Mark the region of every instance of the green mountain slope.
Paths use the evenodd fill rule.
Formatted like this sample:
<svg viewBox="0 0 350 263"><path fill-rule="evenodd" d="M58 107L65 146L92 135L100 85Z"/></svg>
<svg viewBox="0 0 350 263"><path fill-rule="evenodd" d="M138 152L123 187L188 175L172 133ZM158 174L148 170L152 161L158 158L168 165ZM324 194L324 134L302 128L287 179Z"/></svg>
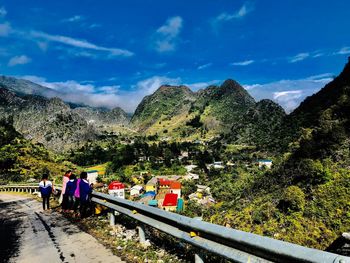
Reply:
<svg viewBox="0 0 350 263"><path fill-rule="evenodd" d="M231 131L228 135L229 140L237 143L244 144L254 145L264 149L271 149L271 145L274 145L278 143L278 135L280 131L283 121L286 116L284 109L281 106L270 100L265 99L258 102L246 112L240 122L232 126Z"/></svg>
<svg viewBox="0 0 350 263"><path fill-rule="evenodd" d="M275 157L273 169L269 171L259 170L252 170L249 174L243 171L238 174L239 180L232 180L230 175L220 178L221 181L228 180L225 184L226 188L220 187L222 193L230 189L229 193L235 197L236 202L227 202L216 207L216 212L207 215L207 219L247 231L270 236L287 241L321 249L326 249L339 235L350 230L350 205L349 201L350 189L350 113L350 63L347 63L342 73L317 93L307 99L288 117L286 121L294 121L293 132L297 131L297 134L289 137L290 142L288 151ZM225 219L221 215L223 210L226 214ZM287 134L285 128L280 131Z"/></svg>
<svg viewBox="0 0 350 263"><path fill-rule="evenodd" d="M141 131L145 131L151 127L151 126L164 120L168 120L178 115L188 112L191 102L195 100L195 95L188 87L182 86L175 86L163 85L151 95L144 98L138 106L131 120L132 125L137 128Z"/></svg>
<svg viewBox="0 0 350 263"><path fill-rule="evenodd" d="M60 177L68 167L55 161L55 156L44 148L42 144L34 144L23 138L23 136L16 131L14 127L11 119L0 119L0 126L0 182L17 181L24 181L31 178L40 179L43 173L50 173L51 178L58 176Z"/></svg>
<svg viewBox="0 0 350 263"><path fill-rule="evenodd" d="M232 142L238 143L253 144L260 140L262 146L268 144L267 138L271 137L285 115L283 109L271 101L264 101L256 103L255 101L244 88L235 81L228 79L220 86L210 86L204 89L194 93L184 86L177 87L167 86L162 86L153 94L144 98L133 115L131 123L141 131L147 134L157 134L163 137L175 139L195 140L196 139L211 139L224 133L226 139Z"/></svg>

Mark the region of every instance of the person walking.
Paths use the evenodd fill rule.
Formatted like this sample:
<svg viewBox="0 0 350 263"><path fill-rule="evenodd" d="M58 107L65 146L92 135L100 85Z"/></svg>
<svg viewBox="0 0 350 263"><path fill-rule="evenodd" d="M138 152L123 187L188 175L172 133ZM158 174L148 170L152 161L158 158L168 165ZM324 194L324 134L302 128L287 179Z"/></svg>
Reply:
<svg viewBox="0 0 350 263"><path fill-rule="evenodd" d="M67 210L68 198L69 197L65 194L67 182L69 181L69 178L73 171L69 170L64 174L62 181L62 190L59 202L61 205L63 211Z"/></svg>
<svg viewBox="0 0 350 263"><path fill-rule="evenodd" d="M87 174L86 172L82 172L81 175L81 180L79 185L80 197L80 214L81 218L83 218L87 216L87 211L89 207L90 201L90 195L92 191L92 187L90 185L88 180L87 179Z"/></svg>
<svg viewBox="0 0 350 263"><path fill-rule="evenodd" d="M42 180L39 184L39 189L41 194L42 200L43 209L45 212L45 208L46 206L47 210L50 210L50 204L49 202L51 194L53 191L53 186L52 182L48 180L48 176L49 175L45 174L42 176Z"/></svg>
<svg viewBox="0 0 350 263"><path fill-rule="evenodd" d="M75 200L75 193L77 186L77 182L75 174L71 174L70 177L70 178L66 185L65 194L67 197L67 208L68 212L73 212Z"/></svg>
<svg viewBox="0 0 350 263"><path fill-rule="evenodd" d="M77 179L76 188L74 195L75 199L74 206L74 211L76 214L77 217L78 215L78 210L80 203L80 188L79 186L81 181L82 175L86 172L82 172L80 175L80 178Z"/></svg>

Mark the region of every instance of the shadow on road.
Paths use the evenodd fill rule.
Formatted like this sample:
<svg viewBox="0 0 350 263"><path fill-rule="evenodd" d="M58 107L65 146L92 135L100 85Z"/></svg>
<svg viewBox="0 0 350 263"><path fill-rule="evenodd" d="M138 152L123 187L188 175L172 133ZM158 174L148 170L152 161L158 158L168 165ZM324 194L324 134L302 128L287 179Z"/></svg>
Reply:
<svg viewBox="0 0 350 263"><path fill-rule="evenodd" d="M6 263L12 257L18 254L19 250L20 243L19 243L22 230L22 223L21 216L24 216L25 214L14 210L20 208L20 204L28 200L19 200L21 201L4 202L0 202L0 259L0 263Z"/></svg>

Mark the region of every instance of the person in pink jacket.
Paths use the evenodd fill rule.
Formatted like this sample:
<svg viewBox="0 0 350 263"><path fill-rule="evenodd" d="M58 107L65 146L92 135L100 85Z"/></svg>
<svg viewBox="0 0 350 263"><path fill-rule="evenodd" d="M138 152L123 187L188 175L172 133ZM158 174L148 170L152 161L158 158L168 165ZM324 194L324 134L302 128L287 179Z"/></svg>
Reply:
<svg viewBox="0 0 350 263"><path fill-rule="evenodd" d="M61 203L62 209L63 211L67 210L68 198L69 197L65 194L67 182L69 181L69 178L72 173L72 171L70 170L68 170L63 177L62 184L62 188L61 197L63 198L59 198L63 201Z"/></svg>

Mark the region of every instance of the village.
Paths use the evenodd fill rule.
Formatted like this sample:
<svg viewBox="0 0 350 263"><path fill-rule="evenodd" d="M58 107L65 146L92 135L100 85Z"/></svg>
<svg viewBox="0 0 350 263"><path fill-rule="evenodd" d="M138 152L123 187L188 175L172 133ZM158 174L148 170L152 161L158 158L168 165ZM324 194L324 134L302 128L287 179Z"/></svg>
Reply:
<svg viewBox="0 0 350 263"><path fill-rule="evenodd" d="M119 198L128 199L146 205L168 211L180 213L185 209L185 204L188 200L194 202L201 206L208 208L216 203L216 201L211 192L211 188L205 184L201 184L200 175L194 171L198 171L198 166L194 164L188 164L184 166L187 172L183 175L152 175L150 172L144 171L136 175L132 176L132 184L130 185L120 181L113 181L108 184L108 192L109 194ZM212 163L206 165L207 169L222 170L236 165L232 161L228 161L225 163L222 161L215 161ZM260 168L270 169L272 165L272 160L266 159L259 159L255 164ZM88 177L91 183L96 183L100 172L96 170L90 170L88 173ZM185 195L183 194L182 189L189 181L195 186L192 192ZM178 158L180 161L188 157L188 153L184 151ZM146 161L146 157L140 157L139 162ZM145 178L151 178L142 184ZM158 162L162 162L164 160L159 159Z"/></svg>

